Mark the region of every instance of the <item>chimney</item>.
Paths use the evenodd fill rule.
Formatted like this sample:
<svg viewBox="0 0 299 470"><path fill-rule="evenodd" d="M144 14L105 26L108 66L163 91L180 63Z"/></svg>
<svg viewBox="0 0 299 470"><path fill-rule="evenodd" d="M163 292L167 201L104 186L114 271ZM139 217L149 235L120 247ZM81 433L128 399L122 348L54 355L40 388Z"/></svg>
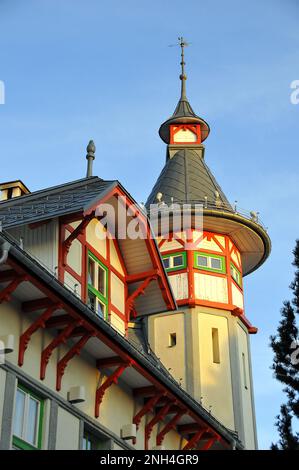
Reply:
<svg viewBox="0 0 299 470"><path fill-rule="evenodd" d="M0 202L4 201L30 193L29 189L27 188L21 180L18 180L10 182L0 183Z"/></svg>

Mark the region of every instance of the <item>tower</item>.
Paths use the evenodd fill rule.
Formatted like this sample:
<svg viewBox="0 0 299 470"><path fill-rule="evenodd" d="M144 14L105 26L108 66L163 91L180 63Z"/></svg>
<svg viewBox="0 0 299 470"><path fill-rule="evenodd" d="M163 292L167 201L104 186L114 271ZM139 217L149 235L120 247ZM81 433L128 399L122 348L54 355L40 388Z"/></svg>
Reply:
<svg viewBox="0 0 299 470"><path fill-rule="evenodd" d="M231 205L205 162L205 149L203 143L210 133L209 125L194 112L186 96L186 80L184 55L185 41L180 37L181 55L181 95L173 115L160 126L159 133L161 139L167 144L166 163L149 196L146 205L149 211L152 204L171 207L189 204L191 215L189 226L173 227L169 233L164 233L161 223L158 229L157 237L161 255L180 309L174 313L162 313L148 317L148 334L151 347L164 364L187 391L229 429L235 430L246 448L253 449L257 446L249 335L258 332L245 315L244 304L243 277L257 269L268 257L271 247L269 236L259 220L257 213L239 213L236 207ZM202 228L198 229L195 222L201 203Z"/></svg>

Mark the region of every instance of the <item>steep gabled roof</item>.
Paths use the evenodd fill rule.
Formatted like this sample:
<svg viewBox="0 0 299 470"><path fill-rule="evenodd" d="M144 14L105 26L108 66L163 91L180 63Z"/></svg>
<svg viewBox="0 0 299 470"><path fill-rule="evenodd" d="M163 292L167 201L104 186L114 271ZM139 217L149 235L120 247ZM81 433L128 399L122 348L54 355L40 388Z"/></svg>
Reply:
<svg viewBox="0 0 299 470"><path fill-rule="evenodd" d="M204 160L196 151L189 148L185 148L177 151L173 157L168 160L156 182L147 201L146 206L157 203L156 195L160 192L163 196L163 202L170 205L172 201L176 203L205 203L205 197L207 197L207 201L209 205L215 203L215 193L218 192L221 203L227 210L232 210L230 205L220 186L218 184Z"/></svg>
<svg viewBox="0 0 299 470"><path fill-rule="evenodd" d="M37 191L23 196L14 198L7 201L0 202L0 220L5 228L36 222L59 216L82 211L86 207L97 197L101 197L118 183L117 181L106 181L98 177L91 177Z"/></svg>

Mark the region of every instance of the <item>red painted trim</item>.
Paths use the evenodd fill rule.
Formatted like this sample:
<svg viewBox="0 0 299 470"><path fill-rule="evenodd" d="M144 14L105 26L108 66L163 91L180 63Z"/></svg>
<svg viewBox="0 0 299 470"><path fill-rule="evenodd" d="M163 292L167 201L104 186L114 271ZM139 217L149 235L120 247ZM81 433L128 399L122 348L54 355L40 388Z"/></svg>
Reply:
<svg viewBox="0 0 299 470"><path fill-rule="evenodd" d="M156 438L156 442L157 446L161 445L167 433L171 431L176 425L183 415L186 414L187 410L185 409L177 413L164 427L158 434Z"/></svg>
<svg viewBox="0 0 299 470"><path fill-rule="evenodd" d="M200 125L198 124L172 124L174 125L170 125L170 144L175 144L179 145L184 144L197 145L201 143L201 132ZM187 142L189 141L183 142L176 142L175 139L175 134L182 129L186 130L186 129L191 131L196 137L196 141L192 142Z"/></svg>
<svg viewBox="0 0 299 470"><path fill-rule="evenodd" d="M100 413L100 406L104 397L106 391L113 383L117 384L119 378L127 367L130 365L128 364L124 364L122 365L121 365L108 377L106 379L100 386L96 391L95 408L95 417L98 418Z"/></svg>
<svg viewBox="0 0 299 470"><path fill-rule="evenodd" d="M145 289L147 288L151 281L156 280L158 276L154 275L155 276L150 276L143 281L136 289L127 299L126 302L126 316L129 320L132 309L134 308L134 303L137 297L140 295L144 294Z"/></svg>
<svg viewBox="0 0 299 470"><path fill-rule="evenodd" d="M77 343L70 348L68 352L64 355L62 359L60 359L57 365L56 384L56 390L59 391L61 390L61 381L68 363L75 355L79 355L82 349L90 338L95 335L92 333L85 333Z"/></svg>
<svg viewBox="0 0 299 470"><path fill-rule="evenodd" d="M170 401L169 403L165 404L151 420L146 424L145 429L145 450L148 450L148 445L151 435L152 431L154 427L159 421L163 421L167 415L172 404Z"/></svg>
<svg viewBox="0 0 299 470"><path fill-rule="evenodd" d="M215 442L215 441L219 440L218 436L214 436L208 440L203 446L200 450L202 451L206 451L210 449L210 448Z"/></svg>
<svg viewBox="0 0 299 470"><path fill-rule="evenodd" d="M16 278L9 283L0 293L0 303L9 301L11 298L12 293L17 289L19 285L27 280L27 276L25 275L21 276L16 276Z"/></svg>
<svg viewBox="0 0 299 470"><path fill-rule="evenodd" d="M152 276L156 276L159 274L157 270L156 269L154 270L146 271L138 273L131 275L127 275L125 279L128 284L138 282L140 282L147 278Z"/></svg>
<svg viewBox="0 0 299 470"><path fill-rule="evenodd" d="M127 269L124 262L122 254L120 250L120 248L116 239L107 237L109 241L113 243L118 256L119 261L123 270L124 274L120 273L122 276L126 276L128 274ZM116 267L115 269L117 270Z"/></svg>
<svg viewBox="0 0 299 470"><path fill-rule="evenodd" d="M159 400L163 395L164 394L157 391L157 394L149 399L138 412L133 418L133 424L135 424L138 430L142 417L148 413L153 411L155 406Z"/></svg>
<svg viewBox="0 0 299 470"><path fill-rule="evenodd" d="M110 312L113 312L114 313L119 317L126 323L127 322L127 318L125 314L119 310L116 306L111 303Z"/></svg>
<svg viewBox="0 0 299 470"><path fill-rule="evenodd" d="M170 277L177 274L186 274L187 272L187 268L183 268L185 269L177 269L173 271L167 271L168 276Z"/></svg>
<svg viewBox="0 0 299 470"><path fill-rule="evenodd" d="M226 257L225 255L226 265L227 285L228 299L228 303L232 305L233 304L232 295L232 281L230 267L230 262L229 243L229 239L226 235L225 238L225 251Z"/></svg>
<svg viewBox="0 0 299 470"><path fill-rule="evenodd" d="M53 304L45 310L42 315L41 315L24 331L20 337L19 343L18 366L22 366L24 362L24 356L30 340L32 336L38 329L46 327L46 323L50 318L55 311L61 307L59 304Z"/></svg>
<svg viewBox="0 0 299 470"><path fill-rule="evenodd" d="M40 380L44 380L46 372L46 368L53 352L60 344L64 344L70 336L73 331L75 327L79 326L79 324L75 322L70 318L70 322L47 346L41 353L40 376Z"/></svg>
<svg viewBox="0 0 299 470"><path fill-rule="evenodd" d="M191 250L187 250L186 255L187 253L187 271L188 283L188 287L189 305L194 304L195 296L194 274L194 258L193 251ZM186 233L186 237L187 243L189 243L193 242L193 237L192 230L188 229L187 229Z"/></svg>
<svg viewBox="0 0 299 470"><path fill-rule="evenodd" d="M80 283L80 286L83 282L83 275L78 274L77 272L72 269L69 265L65 265L64 268L64 272L67 272L73 277Z"/></svg>
<svg viewBox="0 0 299 470"><path fill-rule="evenodd" d="M184 447L183 450L190 450L195 449L197 445L201 438L207 430L208 429L202 429L198 431L197 431Z"/></svg>
<svg viewBox="0 0 299 470"><path fill-rule="evenodd" d="M218 277L227 278L227 277L226 273L222 273L218 272L210 271L194 267L194 272L195 272L216 277Z"/></svg>

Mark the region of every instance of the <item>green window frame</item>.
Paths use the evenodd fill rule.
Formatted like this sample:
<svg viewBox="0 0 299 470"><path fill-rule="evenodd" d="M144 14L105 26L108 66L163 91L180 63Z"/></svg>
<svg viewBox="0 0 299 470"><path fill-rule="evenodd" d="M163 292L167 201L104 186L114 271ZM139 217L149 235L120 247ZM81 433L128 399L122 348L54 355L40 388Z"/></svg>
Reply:
<svg viewBox="0 0 299 470"><path fill-rule="evenodd" d="M97 315L102 317L106 320L108 320L108 281L109 283L108 268L90 251L88 251L87 260L87 285L88 303L90 307Z"/></svg>
<svg viewBox="0 0 299 470"><path fill-rule="evenodd" d="M162 258L163 262L166 272L176 271L178 270L185 269L187 265L187 259L186 252L176 252L174 253L162 255ZM182 257L182 263L178 265L175 265L175 258L179 258L177 257ZM169 260L169 266L167 267L165 262L163 261L165 260Z"/></svg>
<svg viewBox="0 0 299 470"><path fill-rule="evenodd" d="M42 433L43 427L44 405L44 400L26 387L19 383L18 383L16 395L15 408L13 419L13 448L23 450L37 450L42 448ZM33 404L37 405L36 414L35 412L36 418L34 425L34 437L33 442L26 438L29 431L28 423L30 419L30 415L33 410L32 406ZM20 398L23 394L23 403L20 401L18 406L18 395Z"/></svg>
<svg viewBox="0 0 299 470"><path fill-rule="evenodd" d="M225 257L220 255L212 254L209 253L196 251L195 253L194 251L194 267L198 269L216 273L225 274L226 272L226 268ZM213 264L214 259L220 262L220 267L216 268ZM206 261L205 265L200 263L199 258L203 258L201 259Z"/></svg>
<svg viewBox="0 0 299 470"><path fill-rule="evenodd" d="M242 279L241 272L238 270L233 262L231 262L230 265L230 271L232 279L233 279L240 288L242 288Z"/></svg>

